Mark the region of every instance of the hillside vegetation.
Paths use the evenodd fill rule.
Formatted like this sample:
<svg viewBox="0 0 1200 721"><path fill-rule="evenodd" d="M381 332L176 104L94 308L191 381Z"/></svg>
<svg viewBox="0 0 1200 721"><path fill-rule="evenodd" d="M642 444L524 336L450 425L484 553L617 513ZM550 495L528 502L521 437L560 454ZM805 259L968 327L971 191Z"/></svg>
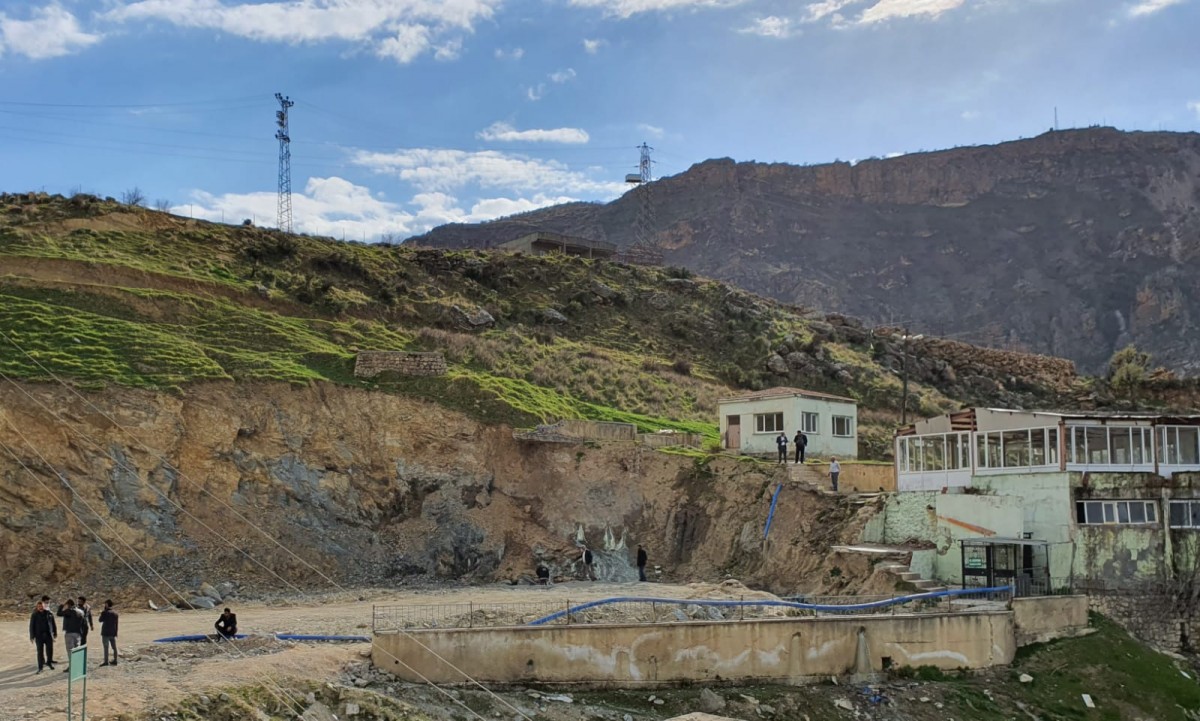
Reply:
<svg viewBox="0 0 1200 721"><path fill-rule="evenodd" d="M860 430L866 455L884 455L899 409L903 346L890 330L868 330L856 321L779 304L675 268L647 268L565 256L527 257L493 252L362 245L185 219L96 198L29 194L0 196L0 332L0 370L12 378L49 381L52 373L89 389L110 385L173 390L195 382L276 380L297 384L325 381L429 398L484 421L524 426L566 417L629 421L643 429L678 428L716 437L716 400L737 390L792 385L853 396L862 403ZM922 345L912 353L910 411L931 414L967 403L1054 405L1105 402L1105 391L1038 357L973 350L964 344ZM355 352L365 350L442 350L451 367L445 378L362 380L352 376Z"/></svg>

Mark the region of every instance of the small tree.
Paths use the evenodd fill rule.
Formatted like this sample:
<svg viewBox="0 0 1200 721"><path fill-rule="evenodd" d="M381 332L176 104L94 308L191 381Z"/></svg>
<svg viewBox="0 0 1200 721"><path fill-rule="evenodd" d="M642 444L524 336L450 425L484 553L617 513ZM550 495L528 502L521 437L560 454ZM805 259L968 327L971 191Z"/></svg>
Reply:
<svg viewBox="0 0 1200 721"><path fill-rule="evenodd" d="M121 193L121 202L127 205L136 206L144 206L146 201L146 197L139 187L135 186Z"/></svg>
<svg viewBox="0 0 1200 721"><path fill-rule="evenodd" d="M1137 392L1145 382L1150 364L1150 355L1140 351L1131 343L1115 353L1109 361L1108 376L1109 386L1117 393L1124 395L1132 406L1136 398Z"/></svg>
<svg viewBox="0 0 1200 721"><path fill-rule="evenodd" d="M171 201L168 199L164 199L160 198L155 201L154 204L155 209L161 212L169 212L171 207Z"/></svg>

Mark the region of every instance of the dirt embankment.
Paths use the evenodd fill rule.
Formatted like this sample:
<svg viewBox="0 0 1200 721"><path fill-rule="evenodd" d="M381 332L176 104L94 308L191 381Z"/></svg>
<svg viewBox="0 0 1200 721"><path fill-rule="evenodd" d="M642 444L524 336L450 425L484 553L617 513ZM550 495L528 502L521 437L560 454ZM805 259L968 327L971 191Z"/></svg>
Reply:
<svg viewBox="0 0 1200 721"><path fill-rule="evenodd" d="M433 404L384 394L320 384L304 387L216 383L188 387L181 396L123 389L86 394L86 401L57 385L0 386L0 440L21 462L0 451L0 559L5 569L0 590L13 604L44 594L106 593L124 587L154 597L124 564L123 558L167 595L166 585L138 561L139 555L172 583L194 589L201 581L239 583L244 590L329 585L320 573L348 585L391 585L413 580L513 580L544 561L556 575L576 575L581 537L596 551L603 578L632 581L635 543L643 543L665 579L720 579L727 574L782 592L835 590L870 572L828 559L829 544L855 540L869 510L790 487L782 494L766 551L761 535L775 481L775 468L725 458L704 464L687 457L644 450L632 444L566 444L517 442L507 428L485 426Z"/></svg>

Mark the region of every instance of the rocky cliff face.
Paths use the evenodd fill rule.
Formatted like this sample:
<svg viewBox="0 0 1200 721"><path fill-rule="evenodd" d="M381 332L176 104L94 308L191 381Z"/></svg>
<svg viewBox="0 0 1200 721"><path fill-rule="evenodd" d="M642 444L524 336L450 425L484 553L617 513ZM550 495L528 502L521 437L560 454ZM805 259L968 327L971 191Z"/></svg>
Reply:
<svg viewBox="0 0 1200 721"><path fill-rule="evenodd" d="M671 578L711 578L729 572L783 591L829 590L822 582L851 583L856 576L824 573L830 543L855 540L870 511L796 490L783 500L771 534L779 551L764 555L761 537L775 468L727 459L700 466L691 458L643 450L631 443L579 444L519 442L506 427L486 426L430 403L330 385L216 383L191 386L181 395L122 389L88 394L86 402L58 386L25 385L0 387L0 443L16 454L0 453L0 561L0 594L14 602L49 593L154 597L132 570L167 592L142 559L174 584L193 589L202 581L234 581L249 589L328 586L311 566L347 585L390 585L416 579L515 580L543 561L557 574L575 576L580 537L597 550L605 577L633 581L632 545L641 542Z"/></svg>
<svg viewBox="0 0 1200 721"><path fill-rule="evenodd" d="M805 167L709 160L650 186L657 215L657 236L669 262L786 301L861 317L875 323L907 323L914 331L951 336L972 342L1071 358L1086 372L1100 371L1115 348L1134 342L1168 367L1191 373L1200 372L1200 290L1193 280L1200 266L1200 134L1130 133L1098 128L1048 133L1029 140L876 160ZM631 193L607 205L571 204L476 226L445 226L413 241L442 246L491 246L538 228L625 244L631 243L638 202Z"/></svg>

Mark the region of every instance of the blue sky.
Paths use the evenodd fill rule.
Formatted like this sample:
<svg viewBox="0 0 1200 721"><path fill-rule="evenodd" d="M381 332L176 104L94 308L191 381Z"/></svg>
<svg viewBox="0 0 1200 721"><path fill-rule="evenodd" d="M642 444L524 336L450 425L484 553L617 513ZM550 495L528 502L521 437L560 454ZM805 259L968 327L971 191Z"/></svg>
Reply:
<svg viewBox="0 0 1200 721"><path fill-rule="evenodd" d="M610 200L626 190L621 178L636 170L638 143L654 146L655 177L676 174L709 157L813 164L1035 136L1052 125L1056 106L1061 128L1105 124L1127 129L1196 130L1200 125L1200 0L161 0L0 0L0 190L89 191L113 197L134 186L185 215L274 225L276 184L275 91L290 95L296 229L347 238L406 237L446 222L483 220L568 200Z"/></svg>

